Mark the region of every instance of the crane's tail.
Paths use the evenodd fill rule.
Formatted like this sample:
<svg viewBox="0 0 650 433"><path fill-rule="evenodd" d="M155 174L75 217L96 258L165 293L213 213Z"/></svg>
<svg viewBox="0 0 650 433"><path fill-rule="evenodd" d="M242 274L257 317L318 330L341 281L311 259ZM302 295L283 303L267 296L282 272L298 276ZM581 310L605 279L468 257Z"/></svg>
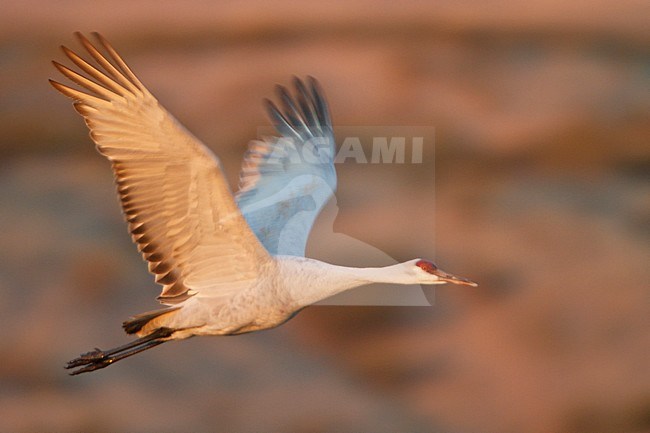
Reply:
<svg viewBox="0 0 650 433"><path fill-rule="evenodd" d="M123 328L127 334L142 334L143 332L147 335L150 328L164 327L164 325L155 323L152 321L163 315L177 310L181 307L176 307L172 308L164 308L139 314L131 317L122 323Z"/></svg>
<svg viewBox="0 0 650 433"><path fill-rule="evenodd" d="M76 375L82 373L89 372L104 368L116 362L168 341L170 336L176 331L174 329L161 327L156 329L150 334L118 347L104 351L98 348L90 352L83 354L67 363L65 369L72 369L78 367L83 367L71 372L70 375Z"/></svg>

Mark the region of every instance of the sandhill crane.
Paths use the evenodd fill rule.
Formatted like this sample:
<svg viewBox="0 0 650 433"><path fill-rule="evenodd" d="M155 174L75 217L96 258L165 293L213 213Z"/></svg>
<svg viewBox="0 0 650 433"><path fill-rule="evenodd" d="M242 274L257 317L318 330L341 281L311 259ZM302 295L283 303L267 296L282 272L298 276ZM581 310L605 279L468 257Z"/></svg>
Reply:
<svg viewBox="0 0 650 433"><path fill-rule="evenodd" d="M341 292L373 282L404 284L437 284L450 283L476 286L475 282L441 271L430 261L420 258L381 268L353 268L333 265L304 257L305 245L315 217L336 188L336 176L333 159L335 145L329 111L319 84L311 77L305 82L295 77L293 95L284 86L277 87L281 108L267 99L265 104L274 125L281 137L251 142L245 155L237 195L232 194L217 157L165 110L134 74L110 44L97 33L95 45L79 32L76 37L94 61L94 65L63 46L65 54L86 76L54 61L54 66L65 76L86 90L81 91L55 81L49 81L58 91L74 100L74 107L83 117L99 152L111 162L118 192L131 235L155 279L163 288L158 299L166 308L133 316L123 323L124 330L139 337L130 343L108 350L95 349L67 363L72 375L103 368L125 358L168 341L203 335L233 335L273 328L287 321L304 307ZM312 149L311 161L299 152Z"/></svg>

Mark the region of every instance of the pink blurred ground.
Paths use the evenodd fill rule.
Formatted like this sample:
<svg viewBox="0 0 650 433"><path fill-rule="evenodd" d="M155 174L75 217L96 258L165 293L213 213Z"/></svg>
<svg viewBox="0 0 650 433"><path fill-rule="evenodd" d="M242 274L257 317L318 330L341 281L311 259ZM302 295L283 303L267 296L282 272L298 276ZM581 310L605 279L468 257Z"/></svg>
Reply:
<svg viewBox="0 0 650 433"><path fill-rule="evenodd" d="M646 2L563 2L547 0L528 5L497 1L379 3L348 1L320 5L254 2L15 2L3 5L0 20L0 221L0 318L0 432L104 431L437 432L541 432L604 433L650 431L650 236L649 9ZM277 82L287 83L293 74L317 76L325 87L337 125L427 125L436 126L435 195L424 191L419 170L396 170L388 178L379 167L340 167L339 212L334 228L405 260L434 250L440 266L481 282L481 288L439 287L433 308L312 307L278 330L233 338L192 340L157 349L93 375L69 378L61 367L72 356L93 346L109 347L126 341L118 324L129 315L155 307L156 288L130 242L115 199L108 164L95 154L82 123L67 102L48 87L47 79L56 75L48 60L62 58L57 45L75 46L72 30L104 32L164 105L220 155L234 183L245 144L266 121L260 102Z"/></svg>

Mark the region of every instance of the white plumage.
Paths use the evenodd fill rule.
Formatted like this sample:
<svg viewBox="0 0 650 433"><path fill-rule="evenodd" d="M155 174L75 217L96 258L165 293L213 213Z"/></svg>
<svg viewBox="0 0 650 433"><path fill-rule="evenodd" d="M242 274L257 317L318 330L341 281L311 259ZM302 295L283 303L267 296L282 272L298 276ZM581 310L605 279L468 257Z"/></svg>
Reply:
<svg viewBox="0 0 650 433"><path fill-rule="evenodd" d="M271 119L281 136L251 142L243 162L238 193L234 197L222 172L218 158L162 107L105 39L94 34L107 56L80 33L78 39L94 61L95 66L63 46L64 53L86 76L53 61L62 74L86 90L81 91L51 80L57 90L74 100L74 107L84 118L99 152L111 161L119 195L130 232L156 280L163 288L158 299L169 307L136 316L124 322L125 331L141 337L123 346L105 351L97 349L69 362L67 368L81 367L71 374L96 370L167 341L198 335L219 335L236 334L270 328L283 323L304 307L346 290L373 282L404 284L439 284L447 282L476 286L471 281L445 273L428 261L420 259L382 268L351 268L333 265L303 257L308 236L316 217L336 189L336 175L333 162L335 144L329 112L319 84L311 76L306 84L296 78L294 97L283 87L278 87L279 108L269 100L265 100Z"/></svg>

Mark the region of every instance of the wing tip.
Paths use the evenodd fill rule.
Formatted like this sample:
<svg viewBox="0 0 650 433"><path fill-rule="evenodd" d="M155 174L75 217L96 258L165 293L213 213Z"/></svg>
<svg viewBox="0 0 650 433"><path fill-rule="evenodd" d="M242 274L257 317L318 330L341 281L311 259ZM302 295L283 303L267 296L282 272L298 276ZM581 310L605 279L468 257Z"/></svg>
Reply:
<svg viewBox="0 0 650 433"><path fill-rule="evenodd" d="M292 75L292 84L297 94L294 98L287 87L277 83L274 88L278 100L278 105L266 97L262 100L272 123L280 134L285 135L289 134L294 138L302 140L305 134L312 135L331 134L332 126L328 105L319 81L313 75L308 75L303 79L296 75Z"/></svg>
<svg viewBox="0 0 650 433"><path fill-rule="evenodd" d="M74 90L69 87L59 82L54 80L55 79L48 78L48 81L54 88L65 96L75 99L78 99L69 91ZM56 62L52 61L55 65L56 67Z"/></svg>

